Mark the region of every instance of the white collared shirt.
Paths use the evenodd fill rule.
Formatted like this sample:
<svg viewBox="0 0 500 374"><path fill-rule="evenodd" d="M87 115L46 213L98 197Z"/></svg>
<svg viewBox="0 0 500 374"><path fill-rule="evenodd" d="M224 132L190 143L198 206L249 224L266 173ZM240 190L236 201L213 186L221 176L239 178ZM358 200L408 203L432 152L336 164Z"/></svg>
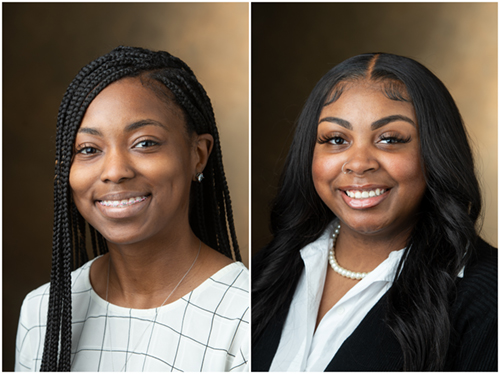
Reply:
<svg viewBox="0 0 500 374"><path fill-rule="evenodd" d="M300 252L304 265L304 270L298 283L282 333L279 345L269 371L290 372L308 371L317 372L324 371L343 343L354 331L372 308L393 284L397 267L405 249L391 252L388 258L346 293L325 315L315 332L317 316L325 282L328 263L328 252L332 245L332 234L339 221L335 220L316 241L305 246ZM463 268L457 277L463 277Z"/></svg>
<svg viewBox="0 0 500 374"><path fill-rule="evenodd" d="M325 231L320 238L304 247L300 252L304 265L304 270L298 283L282 333L279 345L269 371L295 372L304 371L312 371L317 372L324 371L343 343L353 332L372 308L392 285L398 264L405 250L392 251L388 258L345 294L324 316L315 332L316 321L325 281L328 262L328 253L332 243L332 232L338 221L334 221Z"/></svg>

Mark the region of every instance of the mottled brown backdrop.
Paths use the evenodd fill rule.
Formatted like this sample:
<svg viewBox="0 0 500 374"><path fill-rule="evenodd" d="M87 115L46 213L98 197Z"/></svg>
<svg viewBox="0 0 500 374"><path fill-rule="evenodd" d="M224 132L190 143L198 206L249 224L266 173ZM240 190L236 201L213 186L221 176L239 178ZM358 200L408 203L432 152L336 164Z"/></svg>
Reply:
<svg viewBox="0 0 500 374"><path fill-rule="evenodd" d="M49 280L50 270L52 230L52 191L56 118L59 104L67 86L83 65L119 45L139 46L156 50L165 50L181 58L192 68L212 100L220 133L225 166L233 204L237 233L244 260L248 266L248 71L248 3L157 3L143 4L125 3L43 4L13 3L3 5L3 370L13 370L15 336L21 302L28 292Z"/></svg>
<svg viewBox="0 0 500 374"><path fill-rule="evenodd" d="M367 52L389 52L413 58L425 65L443 81L455 99L471 137L483 194L485 217L482 236L492 244L497 245L497 3L348 3L282 4L252 4L252 81L251 85L252 193L252 255L269 241L269 203L275 194L277 182L293 135L293 126L309 94L318 80L333 66L350 57Z"/></svg>

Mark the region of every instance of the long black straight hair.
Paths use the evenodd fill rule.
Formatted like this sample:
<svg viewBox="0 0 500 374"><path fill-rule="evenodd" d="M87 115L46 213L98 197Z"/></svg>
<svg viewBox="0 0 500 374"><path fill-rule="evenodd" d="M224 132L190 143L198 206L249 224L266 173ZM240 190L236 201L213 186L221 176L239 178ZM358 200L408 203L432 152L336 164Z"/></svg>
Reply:
<svg viewBox="0 0 500 374"><path fill-rule="evenodd" d="M467 134L457 106L443 83L423 65L409 58L386 53L372 53L353 57L334 67L317 83L309 97L298 120L294 137L281 177L278 193L272 205L271 218L272 241L259 254L260 260L252 265L252 340L255 345L272 316L288 308L303 269L303 264L299 252L301 248L318 238L335 216L319 197L313 185L311 168L320 112L325 104L336 100L342 93L342 86L360 80L370 81L381 85L386 96L393 100L410 101L415 110L418 123L421 155L427 185L415 226L408 240L407 248L396 272L397 276L387 295L389 306L384 320L400 342L404 354L404 370L438 370L443 368L451 333L449 312L455 289L455 279L474 251L478 238L476 226L481 210L481 197Z"/></svg>
<svg viewBox="0 0 500 374"><path fill-rule="evenodd" d="M69 173L74 150L75 137L87 109L94 98L108 85L124 77L139 77L144 85L150 88L162 99L170 99L182 109L186 122L186 132L199 134L208 133L213 136L214 144L205 169L203 183L191 183L189 222L192 230L204 243L230 258L241 260L234 224L230 197L223 166L221 149L213 109L209 98L191 69L180 59L164 51L154 52L146 49L129 47L119 47L82 68L67 89L60 106L57 121L54 199L53 251L48 314L41 371L70 371L72 311L71 294L71 271L89 260L87 252L87 225L94 257L108 252L106 239L83 219L72 200L69 182Z"/></svg>

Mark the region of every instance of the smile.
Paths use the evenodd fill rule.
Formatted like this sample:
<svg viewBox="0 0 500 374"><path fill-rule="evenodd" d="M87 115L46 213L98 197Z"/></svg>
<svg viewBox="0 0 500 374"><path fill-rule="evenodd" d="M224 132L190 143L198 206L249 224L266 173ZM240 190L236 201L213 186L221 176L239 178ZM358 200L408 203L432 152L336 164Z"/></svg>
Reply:
<svg viewBox="0 0 500 374"><path fill-rule="evenodd" d="M386 190L377 188L378 189L361 191L357 190L350 190L345 191L346 195L351 198L354 199L365 199L382 195Z"/></svg>
<svg viewBox="0 0 500 374"><path fill-rule="evenodd" d="M383 188L361 189L352 189L352 186L351 189L340 189L341 195L344 201L350 208L358 210L359 209L367 209L374 208L385 200L388 196L391 191L391 188Z"/></svg>
<svg viewBox="0 0 500 374"><path fill-rule="evenodd" d="M137 197L132 197L128 199L118 200L107 200L97 201L103 206L117 208L123 208L139 203L143 201L148 197L146 196L139 196Z"/></svg>

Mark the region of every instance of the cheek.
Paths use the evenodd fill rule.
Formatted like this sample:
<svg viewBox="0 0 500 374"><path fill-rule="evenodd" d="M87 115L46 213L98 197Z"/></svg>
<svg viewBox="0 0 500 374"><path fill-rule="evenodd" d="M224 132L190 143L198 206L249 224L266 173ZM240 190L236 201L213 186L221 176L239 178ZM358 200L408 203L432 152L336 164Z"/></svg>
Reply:
<svg viewBox="0 0 500 374"><path fill-rule="evenodd" d="M73 197L76 203L81 198L83 193L88 189L88 182L91 178L88 174L86 175L81 169L72 166L70 169L69 181L70 187Z"/></svg>
<svg viewBox="0 0 500 374"><path fill-rule="evenodd" d="M169 157L163 157L147 164L143 164L141 169L142 175L146 178L147 182L151 184L156 193L163 198L166 197L176 196L182 199L184 195L188 197L191 184L192 175L195 172L191 172L190 159L184 154L177 152L169 155Z"/></svg>
<svg viewBox="0 0 500 374"><path fill-rule="evenodd" d="M424 173L420 160L420 155L417 153L413 153L404 157L396 159L392 159L387 164L387 169L400 186L404 186L407 193L415 197L420 197L425 192L426 184Z"/></svg>
<svg viewBox="0 0 500 374"><path fill-rule="evenodd" d="M78 210L87 222L93 224L92 218L90 214L89 214L91 207L89 203L91 200L88 195L91 187L91 176L88 171L85 171L80 168L72 166L70 170L69 181L72 198Z"/></svg>
<svg viewBox="0 0 500 374"><path fill-rule="evenodd" d="M156 162L150 164L148 171L144 172L152 177L155 176L159 179L165 178L168 179L173 179L182 178L189 175L191 168L190 155L183 150L178 150L175 152L173 152L162 158Z"/></svg>
<svg viewBox="0 0 500 374"><path fill-rule="evenodd" d="M337 177L341 171L341 167L342 165L338 157L333 157L330 155L323 155L320 153L315 151L313 158L312 165L312 177L315 188L322 200L326 199L325 198L325 194L329 192L331 188L330 187L332 183Z"/></svg>

